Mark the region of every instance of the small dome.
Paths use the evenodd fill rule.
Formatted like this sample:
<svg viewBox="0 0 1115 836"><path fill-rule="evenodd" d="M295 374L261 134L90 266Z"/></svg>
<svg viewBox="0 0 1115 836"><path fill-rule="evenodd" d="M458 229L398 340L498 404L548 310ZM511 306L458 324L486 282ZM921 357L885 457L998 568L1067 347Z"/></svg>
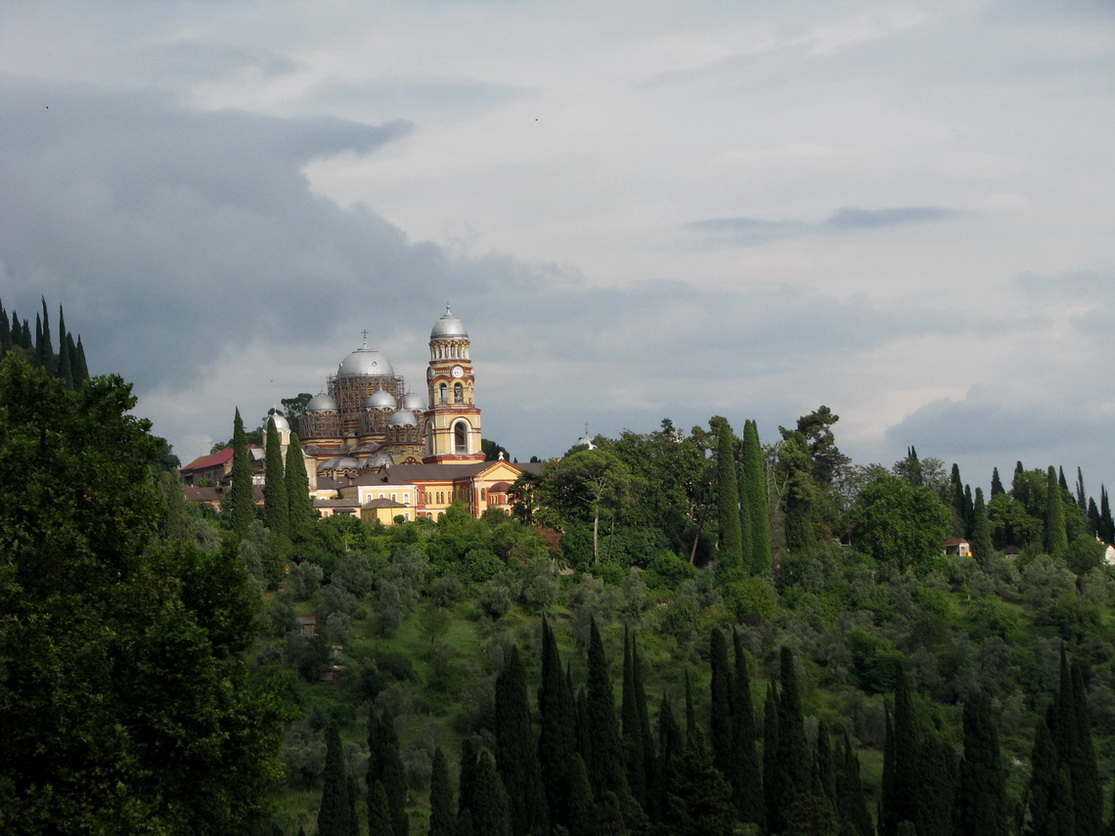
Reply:
<svg viewBox="0 0 1115 836"><path fill-rule="evenodd" d="M391 415L388 421L388 426L417 426L418 422L413 413L405 410L399 410Z"/></svg>
<svg viewBox="0 0 1115 836"><path fill-rule="evenodd" d="M431 339L442 339L463 338L467 339L468 335L462 322L451 313L448 303L446 307L446 312L435 324L431 332Z"/></svg>
<svg viewBox="0 0 1115 836"><path fill-rule="evenodd" d="M314 397L307 403L306 412L313 412L338 411L338 406L336 400L328 394L322 393Z"/></svg>
<svg viewBox="0 0 1115 836"><path fill-rule="evenodd" d="M377 389L366 401L366 408L371 409L396 409L396 401L393 395L383 389Z"/></svg>
<svg viewBox="0 0 1115 836"><path fill-rule="evenodd" d="M409 392L403 395L401 408L405 410L416 410L420 411L425 410L425 403L421 396L413 392Z"/></svg>
<svg viewBox="0 0 1115 836"><path fill-rule="evenodd" d="M381 450L374 454L363 462L362 469L367 470L376 469L393 466L394 462L393 457L388 453Z"/></svg>
<svg viewBox="0 0 1115 836"><path fill-rule="evenodd" d="M365 346L349 354L341 363L338 368L337 377L380 376L394 377L393 367L386 357L380 352Z"/></svg>
<svg viewBox="0 0 1115 836"><path fill-rule="evenodd" d="M290 430L290 427L288 421L282 414L277 413L273 413L268 417L273 420L277 431L281 432Z"/></svg>
<svg viewBox="0 0 1115 836"><path fill-rule="evenodd" d="M591 450L596 448L592 438L587 434L575 442L574 447L585 447Z"/></svg>
<svg viewBox="0 0 1115 836"><path fill-rule="evenodd" d="M346 456L339 459L336 463L334 467L335 470L340 470L359 469L359 462L354 457Z"/></svg>

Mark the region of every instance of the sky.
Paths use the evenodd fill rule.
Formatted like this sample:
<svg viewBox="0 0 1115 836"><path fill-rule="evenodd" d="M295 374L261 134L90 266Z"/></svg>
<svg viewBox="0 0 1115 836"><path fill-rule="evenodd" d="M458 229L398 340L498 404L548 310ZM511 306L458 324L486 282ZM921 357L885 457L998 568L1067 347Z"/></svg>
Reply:
<svg viewBox="0 0 1115 836"><path fill-rule="evenodd" d="M341 360L367 337L421 393L429 331L449 302L470 333L484 433L520 459L560 455L584 433L653 432L665 417L685 429L722 414L739 429L753 417L765 443L823 403L839 415L836 443L858 463L894 463L913 445L921 456L959 463L965 482L987 486L992 468L1082 466L1089 494L1115 482L1115 400L1107 368L1115 347L1115 164L1115 5L1102 0L875 0L516 2L510 0L74 2L0 0L0 303L33 320L41 295L83 339L92 372L117 372L135 384L138 407L185 463L229 437L236 407L251 427L284 398L319 391Z"/></svg>

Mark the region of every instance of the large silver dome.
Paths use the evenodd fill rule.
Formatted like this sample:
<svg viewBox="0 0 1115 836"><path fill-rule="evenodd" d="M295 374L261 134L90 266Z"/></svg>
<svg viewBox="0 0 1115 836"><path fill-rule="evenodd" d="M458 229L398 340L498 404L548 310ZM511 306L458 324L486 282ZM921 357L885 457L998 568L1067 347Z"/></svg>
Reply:
<svg viewBox="0 0 1115 836"><path fill-rule="evenodd" d="M412 392L406 392L403 397L401 407L403 410L416 410L420 411L425 410L425 403L421 396Z"/></svg>
<svg viewBox="0 0 1115 836"><path fill-rule="evenodd" d="M277 413L273 413L268 417L274 420L276 430L280 432L289 430L290 428L288 421L282 414ZM266 430L267 423L266 420L264 425Z"/></svg>
<svg viewBox="0 0 1115 836"><path fill-rule="evenodd" d="M413 413L405 410L401 410L394 413L388 418L388 426L417 426L418 421Z"/></svg>
<svg viewBox="0 0 1115 836"><path fill-rule="evenodd" d="M373 409L396 409L396 401L393 395L383 389L379 389L366 399L366 408Z"/></svg>
<svg viewBox="0 0 1115 836"><path fill-rule="evenodd" d="M431 339L467 338L468 336L462 322L451 313L448 303L446 307L446 312L435 324L431 332Z"/></svg>
<svg viewBox="0 0 1115 836"><path fill-rule="evenodd" d="M336 400L331 396L324 393L320 393L308 402L306 408L306 412L311 412L338 411L338 406Z"/></svg>
<svg viewBox="0 0 1115 836"><path fill-rule="evenodd" d="M348 355L339 365L337 375L339 377L366 376L383 376L394 377L393 367L386 357L380 352L366 347L362 347Z"/></svg>

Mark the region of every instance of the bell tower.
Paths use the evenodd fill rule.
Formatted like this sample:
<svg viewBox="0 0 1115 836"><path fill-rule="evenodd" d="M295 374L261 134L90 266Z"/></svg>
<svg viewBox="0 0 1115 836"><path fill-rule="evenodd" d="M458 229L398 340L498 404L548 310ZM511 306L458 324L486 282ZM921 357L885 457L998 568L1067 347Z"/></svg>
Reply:
<svg viewBox="0 0 1115 836"><path fill-rule="evenodd" d="M485 457L481 447L481 413L475 402L475 381L470 355L469 337L461 321L453 315L447 303L445 314L435 323L430 336L430 358L427 371L428 403L424 424L425 444L424 463L467 463L484 461Z"/></svg>

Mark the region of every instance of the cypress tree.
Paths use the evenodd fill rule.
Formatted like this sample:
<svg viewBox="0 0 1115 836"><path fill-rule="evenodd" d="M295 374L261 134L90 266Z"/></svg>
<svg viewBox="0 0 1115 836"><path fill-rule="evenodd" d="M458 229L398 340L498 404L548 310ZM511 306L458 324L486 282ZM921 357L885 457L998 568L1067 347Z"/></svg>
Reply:
<svg viewBox="0 0 1115 836"><path fill-rule="evenodd" d="M477 760L473 801L471 807L473 827L479 833L489 836L513 836L510 805L507 792L492 760L491 754L483 748Z"/></svg>
<svg viewBox="0 0 1115 836"><path fill-rule="evenodd" d="M370 836L395 836L395 824L392 817L391 808L384 785L381 781L377 780L368 789L368 808L369 830Z"/></svg>
<svg viewBox="0 0 1115 836"><path fill-rule="evenodd" d="M367 771L367 787L372 788L377 781L381 783L385 793L390 821L394 823L396 836L407 836L409 826L405 810L407 790L404 768L400 756L397 736L395 732L393 719L386 711L380 712L373 709L369 712L368 727L368 745L369 755ZM372 800L369 794L368 804L371 809Z"/></svg>
<svg viewBox="0 0 1115 836"><path fill-rule="evenodd" d="M470 737L465 737L462 742L462 746L459 773L458 810L458 821L475 805L474 801L476 781L477 757Z"/></svg>
<svg viewBox="0 0 1115 836"><path fill-rule="evenodd" d="M452 792L447 761L440 747L436 747L433 760L431 778L430 801L431 813L430 817L429 836L453 836L456 823L456 817L453 805ZM386 808L386 795L383 802Z"/></svg>
<svg viewBox="0 0 1115 836"><path fill-rule="evenodd" d="M762 789L762 769L756 749L756 731L753 702L750 688L751 676L750 666L738 631L733 631L734 674L730 705L732 710L732 736L739 763L739 785L734 788L739 820L762 826L765 821L765 805Z"/></svg>
<svg viewBox="0 0 1115 836"><path fill-rule="evenodd" d="M996 496L1005 492L997 467L994 467L992 477L990 495L992 499Z"/></svg>
<svg viewBox="0 0 1115 836"><path fill-rule="evenodd" d="M233 458L231 474L232 484L222 501L222 511L226 516L233 531L240 536L244 536L255 516L253 495L252 474L243 422L237 407L235 413L233 439Z"/></svg>
<svg viewBox="0 0 1115 836"><path fill-rule="evenodd" d="M778 714L778 698L776 689L773 683L769 683L764 705L763 781L762 782L766 807L766 819L771 832L777 832L777 824L782 823L779 810L782 793L781 787L782 779L779 767Z"/></svg>
<svg viewBox="0 0 1115 836"><path fill-rule="evenodd" d="M956 780L956 757L950 745L936 732L929 730L923 737L915 753L918 779L914 820L919 836L952 836L953 808Z"/></svg>
<svg viewBox="0 0 1115 836"><path fill-rule="evenodd" d="M43 334L41 318L39 314L36 314L35 334L34 338L33 349L34 354L33 361L36 366L43 367Z"/></svg>
<svg viewBox="0 0 1115 836"><path fill-rule="evenodd" d="M880 836L895 836L899 820L897 816L897 790L895 778L896 743L894 725L891 712L888 706L884 702L884 733L883 766L881 793L878 812L878 828Z"/></svg>
<svg viewBox="0 0 1115 836"><path fill-rule="evenodd" d="M964 751L961 763L955 804L954 831L961 834L970 833L991 836L1009 836L1009 811L1005 788L1005 776L1001 758L998 734L988 697L982 691L971 695L965 704L963 713Z"/></svg>
<svg viewBox="0 0 1115 836"><path fill-rule="evenodd" d="M698 728L687 744L678 769L674 789L668 799L666 822L671 836L728 836L734 831L734 809L731 799L731 788L720 772L714 766L701 732Z"/></svg>
<svg viewBox="0 0 1115 836"><path fill-rule="evenodd" d="M645 810L647 806L647 782L643 732L636 693L632 643L628 630L625 627L624 640L623 677L621 716L622 745L625 759L627 780L631 795Z"/></svg>
<svg viewBox="0 0 1115 836"><path fill-rule="evenodd" d="M1053 744L1057 751L1059 762L1066 770L1071 789L1076 832L1082 834L1098 834L1102 832L1102 810L1103 806L1102 787L1098 775L1082 674L1078 663L1070 661L1062 647L1059 691L1055 697L1050 714L1050 730Z"/></svg>
<svg viewBox="0 0 1115 836"><path fill-rule="evenodd" d="M1089 532L1098 539L1102 539L1101 534L1101 523L1100 512L1093 497L1089 497L1087 507L1087 517Z"/></svg>
<svg viewBox="0 0 1115 836"><path fill-rule="evenodd" d="M1112 516L1112 512L1106 488L1101 483L1100 522L1100 536L1103 542L1109 544L1115 543L1115 520Z"/></svg>
<svg viewBox="0 0 1115 836"><path fill-rule="evenodd" d="M732 727L732 712L730 706L730 691L731 679L728 664L727 647L723 632L715 626L710 634L710 665L711 669L710 688L710 737L713 764L729 782L733 786L738 786L743 778L739 773L737 755Z"/></svg>
<svg viewBox="0 0 1115 836"><path fill-rule="evenodd" d="M993 547L988 518L982 488L976 487L973 514L971 544L974 557L983 564L993 555Z"/></svg>
<svg viewBox="0 0 1115 836"><path fill-rule="evenodd" d="M726 568L737 568L743 566L743 543L740 516L739 486L735 456L734 436L727 419L717 416L709 421L717 440L715 460L717 500L717 514L719 525L718 542L722 564Z"/></svg>
<svg viewBox="0 0 1115 836"><path fill-rule="evenodd" d="M974 506L972 490L970 485L965 485L964 490L964 525L966 537L971 537L974 518Z"/></svg>
<svg viewBox="0 0 1115 836"><path fill-rule="evenodd" d="M1087 511L1087 500L1082 473L1082 469L1078 466L1077 471L1077 477L1075 486L1076 496L1076 501L1078 508L1082 511Z"/></svg>
<svg viewBox="0 0 1115 836"><path fill-rule="evenodd" d="M298 435L292 431L287 450L284 476L286 484L286 493L288 504L288 528L292 539L296 541L303 540L308 537L315 518L315 512L310 494L308 477Z"/></svg>
<svg viewBox="0 0 1115 836"><path fill-rule="evenodd" d="M654 782L654 775L656 762L655 745L650 722L642 668L642 662L637 637L633 634L631 642L632 664L637 715L642 744L644 767L645 794L647 798L644 808L649 814L649 795Z"/></svg>
<svg viewBox="0 0 1115 836"><path fill-rule="evenodd" d="M22 346L29 352L34 352L36 343L33 339L28 320L25 319L22 324Z"/></svg>
<svg viewBox="0 0 1115 836"><path fill-rule="evenodd" d="M1063 467L1059 466L1058 469L1058 482L1059 486L1064 493L1068 493L1068 486L1066 478L1064 474Z"/></svg>
<svg viewBox="0 0 1115 836"><path fill-rule="evenodd" d="M895 828L903 821L916 822L920 777L917 756L921 741L920 729L917 722L906 676L903 666L898 662L894 696L893 738L893 779L891 800L893 806L887 818L890 827Z"/></svg>
<svg viewBox="0 0 1115 836"><path fill-rule="evenodd" d="M269 416L267 421L265 455L264 512L264 518L267 528L275 534L288 537L290 532L289 506L286 488L280 437L276 427L274 416Z"/></svg>
<svg viewBox="0 0 1115 836"><path fill-rule="evenodd" d="M742 498L747 517L748 540L752 551L747 555L748 567L752 574L759 574L770 570L772 563L772 553L770 536L769 509L765 467L756 422L748 419L745 423L743 443L743 467L744 489Z"/></svg>
<svg viewBox="0 0 1115 836"><path fill-rule="evenodd" d="M77 364L75 368L75 380L79 385L83 384L89 380L90 376L82 341L80 334L79 334L73 355L77 357Z"/></svg>
<svg viewBox="0 0 1115 836"><path fill-rule="evenodd" d="M0 303L0 359L12 349L12 339L10 325L6 312Z"/></svg>
<svg viewBox="0 0 1115 836"><path fill-rule="evenodd" d="M1050 710L1046 714L1046 718L1037 724L1031 762L1032 769L1027 794L1028 821L1026 831L1033 836L1073 836L1076 832L1072 787L1067 768L1062 762L1050 731Z"/></svg>
<svg viewBox="0 0 1115 836"><path fill-rule="evenodd" d="M1053 466L1049 466L1047 473L1047 488L1044 536L1044 545L1048 554L1055 557L1063 557L1068 545L1062 491L1058 483L1056 471Z"/></svg>
<svg viewBox="0 0 1115 836"><path fill-rule="evenodd" d="M70 389L75 388L71 357L69 348L70 342L65 328L64 313L60 304L59 309L59 350L57 364L57 376L63 380ZM0 321L4 321L4 317L0 316Z"/></svg>
<svg viewBox="0 0 1115 836"><path fill-rule="evenodd" d="M565 803L568 813L567 829L570 836L595 836L597 823L596 810L585 762L579 753L573 753L570 759L569 768L571 792Z"/></svg>
<svg viewBox="0 0 1115 836"><path fill-rule="evenodd" d="M815 756L814 783L813 792L826 798L835 810L836 794L836 773L835 758L827 724L823 719L818 722L817 740Z"/></svg>
<svg viewBox="0 0 1115 836"><path fill-rule="evenodd" d="M495 688L495 704L496 760L498 771L509 800L511 825L514 833L546 832L546 804L541 778L536 742L533 733L527 696L526 677L517 646L513 644L506 651L503 669L497 677Z"/></svg>
<svg viewBox="0 0 1115 836"><path fill-rule="evenodd" d="M539 752L540 771L552 822L559 825L571 826L569 805L573 790L573 759L577 752L574 698L561 664L555 638L547 619L542 617L541 679L538 691L538 707L540 719Z"/></svg>
<svg viewBox="0 0 1115 836"><path fill-rule="evenodd" d="M674 717L670 703L664 696L661 702L658 719L658 757L654 774L655 782L654 786L652 818L657 822L665 822L669 807L669 796L676 793L677 779L684 748L681 730Z"/></svg>
<svg viewBox="0 0 1115 836"><path fill-rule="evenodd" d="M475 832L472 823L471 810L467 808L458 816L454 836L474 836Z"/></svg>
<svg viewBox="0 0 1115 836"><path fill-rule="evenodd" d="M954 535L964 537L968 534L964 529L966 515L963 484L961 478L958 464L953 463L950 475L950 492L954 523Z"/></svg>
<svg viewBox="0 0 1115 836"><path fill-rule="evenodd" d="M591 744L591 758L588 763L590 778L599 802L607 791L615 792L618 798L625 798L628 794L624 761L617 722L614 697L601 638L594 618L591 623L588 656L588 677L586 693L586 728Z"/></svg>
<svg viewBox="0 0 1115 836"><path fill-rule="evenodd" d="M842 732L842 745L837 746L835 773L835 780L837 803L837 816L842 826L842 832L851 836L874 836L875 830L863 791L859 758L853 749L846 727Z"/></svg>
<svg viewBox="0 0 1115 836"><path fill-rule="evenodd" d="M339 731L336 722L331 722L326 731L326 757L322 780L323 784L321 803L318 815L318 836L349 836L351 831L350 808L348 796L348 782L346 777Z"/></svg>
<svg viewBox="0 0 1115 836"><path fill-rule="evenodd" d="M794 657L790 648L783 646L781 650L781 691L778 706L778 794L777 798L779 818L770 823L774 831L783 830L790 811L795 803L809 791L810 785L809 751L805 737L803 716Z"/></svg>

